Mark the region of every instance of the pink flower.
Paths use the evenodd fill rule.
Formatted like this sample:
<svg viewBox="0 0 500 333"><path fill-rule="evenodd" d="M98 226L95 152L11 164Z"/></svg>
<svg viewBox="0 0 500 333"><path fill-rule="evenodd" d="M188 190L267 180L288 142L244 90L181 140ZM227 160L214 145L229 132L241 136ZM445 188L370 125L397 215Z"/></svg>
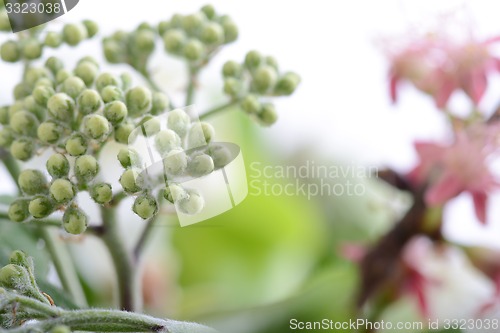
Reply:
<svg viewBox="0 0 500 333"><path fill-rule="evenodd" d="M494 188L498 186L498 182L490 171L488 165L488 161L497 148L495 140L498 126L476 126L461 132L457 133L455 142L450 145L442 145L426 142L416 142L415 147L421 162L408 174L409 180L416 184L428 184L428 188L425 194L426 203L432 206L441 205L463 192L467 192L471 194L474 204L476 216L482 223L486 223L486 215L488 195Z"/></svg>
<svg viewBox="0 0 500 333"><path fill-rule="evenodd" d="M467 42L457 43L445 38L434 36L427 36L412 43L401 51L396 51L391 55L390 82L390 92L392 101L396 103L398 86L401 81L409 81L418 89L432 96L438 108L444 108L453 92L458 89L464 91L475 104L479 103L487 88L487 75L492 71L500 70L500 60L491 54L489 48L491 43L500 40L496 38L485 41L478 41L471 38Z"/></svg>

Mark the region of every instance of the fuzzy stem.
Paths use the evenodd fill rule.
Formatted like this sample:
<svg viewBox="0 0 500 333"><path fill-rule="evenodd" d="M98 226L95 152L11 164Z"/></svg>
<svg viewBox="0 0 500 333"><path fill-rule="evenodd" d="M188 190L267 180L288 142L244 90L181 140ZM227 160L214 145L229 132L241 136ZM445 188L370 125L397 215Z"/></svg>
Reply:
<svg viewBox="0 0 500 333"><path fill-rule="evenodd" d="M227 103L214 108L207 111L203 113L200 117L201 120L205 120L205 119L210 117L216 114L229 108L238 104L239 100L234 100Z"/></svg>
<svg viewBox="0 0 500 333"><path fill-rule="evenodd" d="M2 161L4 164L7 170L11 176L15 183L19 190L19 186L17 181L20 173L20 169L18 164L17 162L12 156L9 152L3 151L1 153L0 151L0 156L2 156Z"/></svg>
<svg viewBox="0 0 500 333"><path fill-rule="evenodd" d="M65 244L63 243L55 237L50 229L40 226L38 230L41 238L45 241L46 248L50 255L62 286L65 291L69 293L76 304L82 307L86 307L87 303L85 295L81 285L72 259Z"/></svg>
<svg viewBox="0 0 500 333"><path fill-rule="evenodd" d="M116 209L109 207L101 207L101 213L103 226L104 230L101 236L112 258L115 268L117 278L119 293L119 302L121 310L141 312L141 306L140 288L137 282L136 269L132 255L127 249L120 234L119 226L116 217Z"/></svg>
<svg viewBox="0 0 500 333"><path fill-rule="evenodd" d="M196 86L198 77L199 69L196 67L192 67L192 65L189 69L189 81L187 89L185 104L185 106L189 106L189 105L193 104L195 96Z"/></svg>

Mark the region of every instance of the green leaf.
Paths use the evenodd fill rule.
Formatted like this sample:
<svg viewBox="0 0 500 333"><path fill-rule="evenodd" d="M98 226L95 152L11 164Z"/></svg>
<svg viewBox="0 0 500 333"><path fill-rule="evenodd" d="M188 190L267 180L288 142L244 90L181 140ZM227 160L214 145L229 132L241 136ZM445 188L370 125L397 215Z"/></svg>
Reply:
<svg viewBox="0 0 500 333"><path fill-rule="evenodd" d="M68 310L74 310L79 309L79 306L75 304L69 296L61 289L48 282L44 279L40 278L37 278L37 282L39 287L41 291L47 294L51 297L54 302L56 306L61 307Z"/></svg>

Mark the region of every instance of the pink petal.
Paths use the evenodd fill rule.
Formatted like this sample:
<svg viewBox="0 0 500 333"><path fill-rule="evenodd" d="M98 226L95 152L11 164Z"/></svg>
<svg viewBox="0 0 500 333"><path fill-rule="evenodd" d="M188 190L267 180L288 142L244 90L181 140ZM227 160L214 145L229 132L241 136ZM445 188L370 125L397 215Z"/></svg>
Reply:
<svg viewBox="0 0 500 333"><path fill-rule="evenodd" d="M482 224L486 224L486 220L487 200L487 196L485 192L473 192L472 195L475 211L477 217L480 221Z"/></svg>
<svg viewBox="0 0 500 333"><path fill-rule="evenodd" d="M467 83L466 84L464 89L468 96L472 99L475 104L479 103L485 92L487 87L487 80L486 76L484 72L480 71L481 72L472 73Z"/></svg>
<svg viewBox="0 0 500 333"><path fill-rule="evenodd" d="M438 182L430 187L427 191L425 195L425 199L427 203L432 206L435 205L439 205L444 203L448 200L458 195L463 189L463 185L459 178L449 174L448 175L444 174Z"/></svg>
<svg viewBox="0 0 500 333"><path fill-rule="evenodd" d="M454 84L449 80L445 80L441 85L437 91L434 96L435 103L438 108L443 109L446 105L453 92L456 88L455 84Z"/></svg>
<svg viewBox="0 0 500 333"><path fill-rule="evenodd" d="M439 160L443 155L444 148L436 143L420 141L416 141L414 144L415 149L422 160L427 162L428 160L434 161Z"/></svg>
<svg viewBox="0 0 500 333"><path fill-rule="evenodd" d="M424 318L429 317L429 308L424 288L426 280L424 276L417 272L413 272L410 278L410 289L417 299L419 309L421 313Z"/></svg>
<svg viewBox="0 0 500 333"><path fill-rule="evenodd" d="M395 75L391 75L390 80L390 93L391 101L394 103L396 103L397 99L397 86L399 82L399 77L398 77Z"/></svg>

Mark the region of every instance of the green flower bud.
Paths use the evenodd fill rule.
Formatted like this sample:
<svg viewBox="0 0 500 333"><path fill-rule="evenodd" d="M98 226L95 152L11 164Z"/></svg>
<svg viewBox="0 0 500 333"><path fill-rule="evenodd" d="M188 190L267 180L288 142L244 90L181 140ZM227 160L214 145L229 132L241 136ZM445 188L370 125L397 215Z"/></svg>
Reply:
<svg viewBox="0 0 500 333"><path fill-rule="evenodd" d="M44 196L37 196L31 200L29 204L29 212L34 218L38 218L38 219L47 217L48 216L53 213L54 209L54 205L52 201L48 198Z"/></svg>
<svg viewBox="0 0 500 333"><path fill-rule="evenodd" d="M76 76L74 76L66 79L62 84L61 88L61 92L65 93L74 99L76 99L86 88L85 82L80 78Z"/></svg>
<svg viewBox="0 0 500 333"><path fill-rule="evenodd" d="M87 142L83 135L79 133L73 133L67 140L65 144L65 148L68 153L72 156L79 156L85 154L87 150L88 146Z"/></svg>
<svg viewBox="0 0 500 333"><path fill-rule="evenodd" d="M11 203L8 210L8 218L14 222L22 222L26 220L26 219L30 217L28 208L29 206L29 200L23 199L18 199Z"/></svg>
<svg viewBox="0 0 500 333"><path fill-rule="evenodd" d="M279 95L285 95L287 96L293 94L293 93L296 89L300 83L301 81L300 77L296 74L292 72L289 72L279 79L275 87L275 93Z"/></svg>
<svg viewBox="0 0 500 333"><path fill-rule="evenodd" d="M227 44L236 41L239 35L239 30L236 24L231 20L226 20L222 23L222 27L224 32L224 42Z"/></svg>
<svg viewBox="0 0 500 333"><path fill-rule="evenodd" d="M201 12L203 12L207 18L207 19L211 20L215 18L216 14L216 12L213 6L209 4L207 5L206 5L201 8Z"/></svg>
<svg viewBox="0 0 500 333"><path fill-rule="evenodd" d="M55 79L56 77L56 82L58 85L63 83L66 79L70 78L73 74L69 71L65 69L60 69L56 74Z"/></svg>
<svg viewBox="0 0 500 333"><path fill-rule="evenodd" d="M182 28L184 17L180 14L174 14L171 18L170 22L172 27L177 28Z"/></svg>
<svg viewBox="0 0 500 333"><path fill-rule="evenodd" d="M103 49L105 57L108 62L113 64L117 64L125 61L125 57L124 55L126 51L122 45L118 42L114 40L107 39L103 39Z"/></svg>
<svg viewBox="0 0 500 333"><path fill-rule="evenodd" d="M135 49L133 50L136 50L141 53L150 54L148 53L154 52L153 51L155 47L155 35L153 31L149 30L140 30L135 33L133 39L134 37L133 45L134 43Z"/></svg>
<svg viewBox="0 0 500 333"><path fill-rule="evenodd" d="M79 181L83 183L88 182L94 179L97 175L99 171L99 165L96 159L91 155L84 155L78 157L75 161L75 165L74 169L75 175Z"/></svg>
<svg viewBox="0 0 500 333"><path fill-rule="evenodd" d="M241 107L246 113L251 114L256 114L260 112L261 108L261 104L258 98L254 95L248 95L243 99L241 103Z"/></svg>
<svg viewBox="0 0 500 333"><path fill-rule="evenodd" d="M23 103L24 105L24 109L33 115L37 117L37 121L46 118L46 107L40 105L36 102L34 97L33 96L29 96L24 99ZM36 133L36 129L33 129L32 134Z"/></svg>
<svg viewBox="0 0 500 333"><path fill-rule="evenodd" d="M107 86L101 90L101 96L103 100L105 103L109 103L115 101L122 101L124 100L124 96L123 92L119 87L115 86Z"/></svg>
<svg viewBox="0 0 500 333"><path fill-rule="evenodd" d="M15 101L23 99L31 94L31 90L30 87L25 84L21 82L14 87L14 89L13 93Z"/></svg>
<svg viewBox="0 0 500 333"><path fill-rule="evenodd" d="M124 44L122 43L126 43L129 36L129 33L125 31L121 30L117 30L119 31L114 32L112 36L111 35L111 39L115 41Z"/></svg>
<svg viewBox="0 0 500 333"><path fill-rule="evenodd" d="M275 58L271 56L266 56L264 60L264 62L268 65L272 67L277 71L278 71L279 67L276 58Z"/></svg>
<svg viewBox="0 0 500 333"><path fill-rule="evenodd" d="M158 32L160 36L163 36L171 27L171 25L169 21L161 21L158 25Z"/></svg>
<svg viewBox="0 0 500 333"><path fill-rule="evenodd" d="M197 12L186 16L183 18L182 23L183 28L188 32L188 34L194 35L201 27L206 19L205 15L201 12Z"/></svg>
<svg viewBox="0 0 500 333"><path fill-rule="evenodd" d="M54 178L60 178L67 177L69 173L70 167L69 161L68 160L64 154L56 153L49 157L46 164L46 168L49 174Z"/></svg>
<svg viewBox="0 0 500 333"><path fill-rule="evenodd" d="M81 42L88 37L88 33L86 27L82 24L76 24L72 23L70 24L66 24L63 29L63 39L67 44L71 46L75 46L79 44Z"/></svg>
<svg viewBox="0 0 500 333"><path fill-rule="evenodd" d="M260 123L265 126L269 126L273 124L277 121L278 116L274 106L269 103L265 103L267 104L263 104L260 113L257 114Z"/></svg>
<svg viewBox="0 0 500 333"><path fill-rule="evenodd" d="M16 113L24 110L24 101L17 101L9 107L9 118L10 118Z"/></svg>
<svg viewBox="0 0 500 333"><path fill-rule="evenodd" d="M25 268L18 265L8 264L0 269L0 286L1 286L7 289L22 290L26 289L26 288L30 283L29 273Z"/></svg>
<svg viewBox="0 0 500 333"><path fill-rule="evenodd" d="M96 66L93 62L87 61L82 61L84 62L79 62L74 71L76 76L82 79L86 86L89 87L92 85L98 74L99 70L98 66Z"/></svg>
<svg viewBox="0 0 500 333"><path fill-rule="evenodd" d="M6 106L2 106L4 107L0 107L0 124L5 125L7 125L9 122L9 108Z"/></svg>
<svg viewBox="0 0 500 333"><path fill-rule="evenodd" d="M60 178L53 181L49 189L52 198L58 203L66 203L73 199L76 194L75 189L73 185L69 180Z"/></svg>
<svg viewBox="0 0 500 333"><path fill-rule="evenodd" d="M163 197L168 201L171 203L174 203L175 200L174 199L171 188L173 186L175 186L176 185L171 185L171 186L167 186L163 191Z"/></svg>
<svg viewBox="0 0 500 333"><path fill-rule="evenodd" d="M115 125L123 121L126 117L128 112L126 106L123 102L119 101L115 101L106 105L104 109L104 115L108 121L114 125Z"/></svg>
<svg viewBox="0 0 500 333"><path fill-rule="evenodd" d="M238 63L234 61L227 61L223 66L222 73L224 77L232 77L237 78L241 77L242 71L242 66Z"/></svg>
<svg viewBox="0 0 500 333"><path fill-rule="evenodd" d="M120 163L124 168L128 168L132 166L137 166L138 168L141 164L140 158L138 154L135 150L122 148L119 152L117 156L118 159Z"/></svg>
<svg viewBox="0 0 500 333"><path fill-rule="evenodd" d="M159 153L163 155L163 154L167 153L173 149L177 149L181 147L182 142L181 139L175 131L167 129L169 130L163 130L157 133L155 137L155 146Z"/></svg>
<svg viewBox="0 0 500 333"><path fill-rule="evenodd" d="M143 186L144 186L144 182L142 177L137 170L133 169L134 168L130 168L126 170L125 170L119 180L120 183L125 192L132 194L141 191Z"/></svg>
<svg viewBox="0 0 500 333"><path fill-rule="evenodd" d="M188 165L187 170L190 175L194 177L200 177L211 173L214 169L214 161L209 155L201 153L203 154L197 154L190 159Z"/></svg>
<svg viewBox="0 0 500 333"><path fill-rule="evenodd" d="M33 195L37 194L42 193L47 189L47 181L45 175L41 171L37 170L30 169L26 169L21 172L18 178L18 184L22 192L28 195Z"/></svg>
<svg viewBox="0 0 500 333"><path fill-rule="evenodd" d="M49 98L47 104L48 110L51 116L59 120L66 121L72 118L75 105L74 101L71 97L64 93L58 93Z"/></svg>
<svg viewBox="0 0 500 333"><path fill-rule="evenodd" d="M122 83L122 90L127 90L131 88L133 80L130 74L128 73L124 73L120 75L120 76Z"/></svg>
<svg viewBox="0 0 500 333"><path fill-rule="evenodd" d="M144 136L148 137L152 136L156 134L160 131L161 127L161 125L159 119L155 117L151 116L148 115L143 118L138 125L139 126L141 127L142 133Z"/></svg>
<svg viewBox="0 0 500 333"><path fill-rule="evenodd" d="M101 204L106 204L110 202L113 198L112 188L110 184L104 183L100 183L92 186L90 190L90 194L92 198L96 203Z"/></svg>
<svg viewBox="0 0 500 333"><path fill-rule="evenodd" d="M38 125L38 121L36 117L32 113L25 111L19 111L14 114L10 119L9 124L13 131L19 134L26 135L34 134L36 131Z"/></svg>
<svg viewBox="0 0 500 333"><path fill-rule="evenodd" d="M48 78L40 78L35 84L34 88L43 87L47 87L54 88L55 86L55 82L52 80Z"/></svg>
<svg viewBox="0 0 500 333"><path fill-rule="evenodd" d="M186 44L183 51L185 58L190 61L197 61L201 59L205 51L205 47L204 46L199 40L195 39L190 39Z"/></svg>
<svg viewBox="0 0 500 333"><path fill-rule="evenodd" d="M218 169L219 168L225 167L227 165L231 162L233 158L232 159L231 151L227 148L221 145L210 145L207 152L212 158L214 162L214 167Z"/></svg>
<svg viewBox="0 0 500 333"><path fill-rule="evenodd" d="M26 161L28 160L33 156L34 152L35 146L33 141L27 138L23 138L15 140L14 140L11 145L10 151L14 158L15 158L22 161Z"/></svg>
<svg viewBox="0 0 500 333"><path fill-rule="evenodd" d="M33 92L33 97L37 104L42 105L40 106L46 107L49 99L51 97L55 94L55 92L53 88L49 86L43 85L39 85L41 86L36 87Z"/></svg>
<svg viewBox="0 0 500 333"><path fill-rule="evenodd" d="M38 81L43 78L51 78L51 74L47 68L43 67L30 67L26 72L24 79L25 85L26 83L29 87L33 88Z"/></svg>
<svg viewBox="0 0 500 333"><path fill-rule="evenodd" d="M152 103L152 94L150 90L144 87L139 86L131 89L127 91L126 96L126 102L129 114L132 117L137 117L147 112L151 109Z"/></svg>
<svg viewBox="0 0 500 333"><path fill-rule="evenodd" d="M14 133L10 128L6 127L0 129L0 147L4 147L5 148L9 147L12 143L14 139Z"/></svg>
<svg viewBox="0 0 500 333"><path fill-rule="evenodd" d="M89 20L85 20L82 22L85 27L87 31L88 38L92 38L93 37L97 34L99 30L99 26L98 25L95 21Z"/></svg>
<svg viewBox="0 0 500 333"><path fill-rule="evenodd" d="M110 130L110 126L108 121L105 117L95 114L86 116L83 120L83 129L84 133L93 139L99 140L102 139L108 135Z"/></svg>
<svg viewBox="0 0 500 333"><path fill-rule="evenodd" d="M136 30L138 31L142 31L144 30L154 32L156 31L154 27L150 24L147 22L143 22L141 23L140 23Z"/></svg>
<svg viewBox="0 0 500 333"><path fill-rule="evenodd" d="M132 132L134 131L135 127L132 123L122 123L115 127L114 137L116 142L124 144L128 144L129 142L129 138Z"/></svg>
<svg viewBox="0 0 500 333"><path fill-rule="evenodd" d="M30 39L26 41L25 41L22 46L22 53L24 57L28 60L32 60L40 58L42 54L42 46L38 40L34 39Z"/></svg>
<svg viewBox="0 0 500 333"><path fill-rule="evenodd" d="M224 88L223 88L225 93L233 98L235 98L239 96L243 89L243 87L241 81L235 78L231 77L224 79Z"/></svg>
<svg viewBox="0 0 500 333"><path fill-rule="evenodd" d="M182 51L186 42L186 38L185 33L181 30L175 29L173 29L168 31L163 35L163 39L166 51L175 54L179 55Z"/></svg>
<svg viewBox="0 0 500 333"><path fill-rule="evenodd" d="M59 326L56 326L49 331L49 333L71 333L71 329L67 326L61 325L57 325Z"/></svg>
<svg viewBox="0 0 500 333"><path fill-rule="evenodd" d="M18 43L14 41L8 41L4 43L3 43L0 48L0 56L3 61L10 62L16 62L20 60L21 56L21 51Z"/></svg>
<svg viewBox="0 0 500 333"><path fill-rule="evenodd" d="M79 96L77 100L77 106L79 112L85 115L96 112L101 108L102 102L101 97L97 91L90 89L85 89Z"/></svg>
<svg viewBox="0 0 500 333"><path fill-rule="evenodd" d="M176 132L180 137L184 137L187 132L191 122L189 115L185 111L181 109L176 109L172 111L168 112L167 127Z"/></svg>
<svg viewBox="0 0 500 333"><path fill-rule="evenodd" d="M83 234L86 230L88 225L88 218L86 214L82 210L77 207L72 206L67 208L63 216L63 226L66 232L75 235Z"/></svg>
<svg viewBox="0 0 500 333"><path fill-rule="evenodd" d="M188 159L186 153L180 148L176 148L178 149L173 149L168 152L166 156L163 160L164 169L167 175L175 176L180 175L184 173L187 167Z"/></svg>
<svg viewBox="0 0 500 333"><path fill-rule="evenodd" d="M27 268L27 269L31 269L32 265L32 261L23 251L19 250L14 250L11 254L9 258L9 263L12 264Z"/></svg>
<svg viewBox="0 0 500 333"><path fill-rule="evenodd" d="M63 38L61 34L57 32L48 32L45 37L44 44L49 47L52 48L57 48L62 44Z"/></svg>
<svg viewBox="0 0 500 333"><path fill-rule="evenodd" d="M189 148L194 148L204 146L211 142L215 136L215 131L212 125L208 123L204 122L198 122L193 124L189 130L187 142Z"/></svg>
<svg viewBox="0 0 500 333"><path fill-rule="evenodd" d="M158 210L158 204L155 198L151 194L145 193L138 196L135 201L133 205L133 211L139 216L143 219L148 219L152 217L157 214Z"/></svg>
<svg viewBox="0 0 500 333"><path fill-rule="evenodd" d="M202 41L207 44L211 45L218 44L222 43L224 40L224 31L220 24L219 24L215 22L209 22L205 24L204 24L201 31L200 36L201 41Z"/></svg>
<svg viewBox="0 0 500 333"><path fill-rule="evenodd" d="M10 32L12 31L7 13L5 10L0 10L0 31L6 32ZM1 5L0 7L1 9Z"/></svg>
<svg viewBox="0 0 500 333"><path fill-rule="evenodd" d="M53 121L47 121L42 123L41 123L37 130L37 135L40 140L45 143L52 144L56 143L60 138L63 130L63 128L59 125Z"/></svg>
<svg viewBox="0 0 500 333"><path fill-rule="evenodd" d="M50 70L52 74L56 75L59 71L60 70L64 68L64 64L63 64L62 60L56 57L52 56L47 59L44 66L49 70Z"/></svg>
<svg viewBox="0 0 500 333"><path fill-rule="evenodd" d="M254 51L250 51L246 54L245 61L245 65L248 69L253 70L257 68L261 64L262 60L262 56L258 51L252 50Z"/></svg>
<svg viewBox="0 0 500 333"><path fill-rule="evenodd" d="M253 76L253 85L256 90L261 93L265 93L271 89L275 85L277 78L277 74L274 68L270 66L265 65L259 67L255 72Z"/></svg>
<svg viewBox="0 0 500 333"><path fill-rule="evenodd" d="M188 190L187 193L188 194L186 198L182 198L178 200L176 198L176 207L181 213L189 215L194 215L200 213L204 206L204 200L202 196L197 192L193 190Z"/></svg>
<svg viewBox="0 0 500 333"><path fill-rule="evenodd" d="M77 65L77 66L85 62L89 62L93 64L94 64L98 69L100 65L99 63L94 57L90 56L85 56L78 60Z"/></svg>
<svg viewBox="0 0 500 333"><path fill-rule="evenodd" d="M170 102L169 98L166 94L159 92L154 92L153 95L153 99L151 111L151 114L156 115L158 115L162 113L169 108L170 104Z"/></svg>

